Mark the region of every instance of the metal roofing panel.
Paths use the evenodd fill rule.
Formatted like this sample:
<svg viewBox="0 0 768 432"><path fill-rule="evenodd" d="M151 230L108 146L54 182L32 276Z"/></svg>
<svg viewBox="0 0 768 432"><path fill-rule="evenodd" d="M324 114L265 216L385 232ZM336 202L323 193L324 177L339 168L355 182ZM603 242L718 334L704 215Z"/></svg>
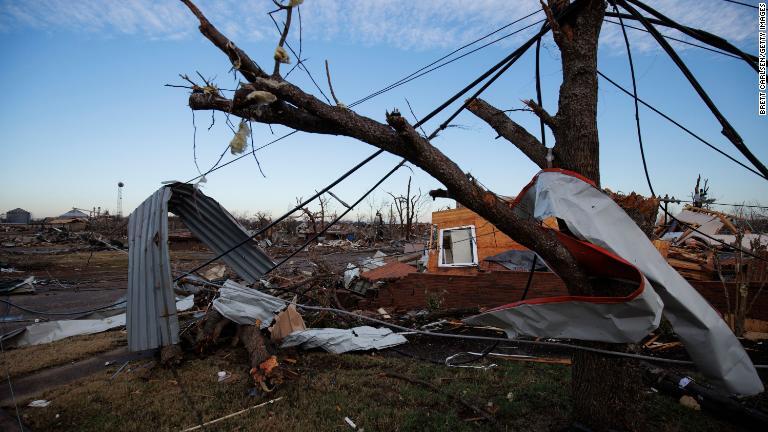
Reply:
<svg viewBox="0 0 768 432"><path fill-rule="evenodd" d="M177 343L179 330L174 295L171 286L171 277L169 260L167 211L171 190L165 187L160 189L148 198L130 215L128 227L129 247L129 261L127 318L128 340L129 348L133 351L139 351Z"/></svg>
<svg viewBox="0 0 768 432"><path fill-rule="evenodd" d="M172 285L168 244L168 210L178 215L192 233L218 255L250 237L244 228L217 202L190 185L177 183L171 186L162 187L135 209L130 216L128 228L129 244L129 271L127 321L129 348L134 352L178 343L178 333L179 329ZM275 263L251 240L222 258L237 274L250 283L258 281Z"/></svg>
<svg viewBox="0 0 768 432"><path fill-rule="evenodd" d="M169 203L169 210L180 217L193 234L202 241L213 251L218 254L249 238L248 232L215 200L205 195L199 190L188 184L177 183L171 186L173 193ZM267 254L258 247L253 240L246 243L221 258L229 266L241 277L249 283L257 282L274 264Z"/></svg>

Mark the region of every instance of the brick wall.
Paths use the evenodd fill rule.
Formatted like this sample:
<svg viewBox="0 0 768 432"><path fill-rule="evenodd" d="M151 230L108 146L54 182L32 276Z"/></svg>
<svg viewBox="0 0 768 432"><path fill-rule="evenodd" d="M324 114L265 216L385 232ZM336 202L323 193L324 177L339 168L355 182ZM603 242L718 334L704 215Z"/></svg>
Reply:
<svg viewBox="0 0 768 432"><path fill-rule="evenodd" d="M722 282L716 281L689 281L707 300L716 309L722 313L726 313L726 300ZM759 320L768 321L768 285L766 289L761 293L747 317ZM731 308L733 308L734 299L736 294L736 283L726 283L730 299ZM754 296L760 288L760 284L756 283L752 283L749 289L748 304L752 302Z"/></svg>
<svg viewBox="0 0 768 432"><path fill-rule="evenodd" d="M380 288L378 296L372 303L376 307L382 307L394 310L404 310L426 308L430 298L440 301L441 308L479 307L492 307L520 300L528 278L528 272L518 272L502 271L496 272L479 273L475 275L450 275L423 273L413 273L404 278L391 282ZM536 272L527 298L556 296L566 294L565 287L561 279L549 272Z"/></svg>
<svg viewBox="0 0 768 432"><path fill-rule="evenodd" d="M528 272L499 271L479 273L475 275L453 275L422 273L413 273L401 279L391 282L380 288L378 295L367 307L383 307L389 311L419 309L427 308L431 297L433 305L437 300L443 309L471 307L494 307L520 300L528 278ZM551 272L536 272L527 298L560 296L567 294L563 281ZM725 313L725 300L722 284L718 282L709 282L691 281L692 285L704 296L707 301L721 313ZM768 320L768 293L762 293L748 317L761 320ZM756 283L750 290L750 300L759 287ZM731 299L735 294L735 284L729 284Z"/></svg>

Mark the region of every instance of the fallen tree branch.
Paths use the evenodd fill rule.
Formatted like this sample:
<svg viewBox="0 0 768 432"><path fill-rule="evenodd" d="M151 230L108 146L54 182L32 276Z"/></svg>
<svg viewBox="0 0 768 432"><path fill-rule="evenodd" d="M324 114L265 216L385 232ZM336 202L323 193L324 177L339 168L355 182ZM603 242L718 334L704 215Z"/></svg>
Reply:
<svg viewBox="0 0 768 432"><path fill-rule="evenodd" d="M514 121L509 118L504 112L494 107L481 99L476 99L466 107L471 112L491 126L498 134L513 144L525 154L525 155L541 168L547 168L546 156L547 154L547 148L535 137L524 128Z"/></svg>
<svg viewBox="0 0 768 432"><path fill-rule="evenodd" d="M591 283L568 250L560 243L552 232L542 229L536 221L519 218L511 208L467 178L459 166L414 130L406 120L396 112L387 115L387 124L380 123L345 108L329 105L288 82L267 77L245 54L233 49L234 45L214 28L200 12L201 31L234 61L238 60L242 64L235 64L251 83L242 87L238 92L253 91L264 91L276 96L277 102L255 108L235 108L227 99L212 97L201 97L195 93L190 96L190 106L194 109L205 105L209 109L228 110L237 116L244 115L254 121L265 123L278 123L303 131L348 136L407 159L445 185L452 195L460 197L463 205L477 213L521 244L539 253L565 282L572 294L587 295L592 293ZM181 0L190 6L191 0Z"/></svg>

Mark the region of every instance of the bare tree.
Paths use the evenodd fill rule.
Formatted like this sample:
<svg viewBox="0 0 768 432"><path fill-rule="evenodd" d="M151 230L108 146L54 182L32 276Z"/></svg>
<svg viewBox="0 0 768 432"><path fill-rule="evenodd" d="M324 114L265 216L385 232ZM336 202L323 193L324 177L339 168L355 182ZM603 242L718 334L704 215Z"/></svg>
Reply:
<svg viewBox="0 0 768 432"><path fill-rule="evenodd" d="M418 193L411 193L411 185L412 177L409 176L405 195L400 195L396 196L390 192L387 193L393 198L393 205L398 217L404 240L409 242L414 234L414 223L418 223L418 216L425 202L426 195L424 195L419 188Z"/></svg>
<svg viewBox="0 0 768 432"><path fill-rule="evenodd" d="M219 110L254 122L280 124L304 132L348 136L404 158L442 183L452 197L496 226L499 230L540 255L563 280L572 295L620 295L624 293L599 293L574 258L551 231L542 229L536 221L519 218L506 202L470 179L458 165L434 146L397 112L387 113L385 123L360 115L344 106L327 104L280 77L278 55L273 73L269 74L215 27L190 0L182 0L199 20L201 33L227 55L232 65L246 80L229 100L217 92L194 89L189 99L189 106L195 110ZM486 122L541 168L552 166L574 171L600 184L598 131L597 126L597 45L606 5L603 0L583 0L571 6L569 0L549 0L545 7L556 45L561 51L562 75L557 114L551 115L539 104L528 100L527 105L551 130L556 140L551 150L501 111L480 99L473 99L467 109ZM596 430L638 428L640 388L639 372L624 360L579 351L574 357L572 384L574 419ZM283 47L290 22L287 18L278 46ZM554 19L567 8L570 14L561 20ZM292 6L280 6L290 15Z"/></svg>

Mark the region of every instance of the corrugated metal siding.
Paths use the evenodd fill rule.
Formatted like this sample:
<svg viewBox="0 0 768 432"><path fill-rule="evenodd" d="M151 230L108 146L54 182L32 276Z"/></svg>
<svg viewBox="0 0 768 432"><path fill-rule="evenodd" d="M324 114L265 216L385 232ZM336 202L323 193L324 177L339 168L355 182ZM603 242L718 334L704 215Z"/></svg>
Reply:
<svg viewBox="0 0 768 432"><path fill-rule="evenodd" d="M171 186L173 193L169 203L169 210L180 217L193 234L217 254L221 253L248 238L249 234L219 203L188 184L177 183ZM260 249L253 241L249 241L240 247L226 255L221 259L241 277L249 283L257 282L274 264L267 254Z"/></svg>
<svg viewBox="0 0 768 432"><path fill-rule="evenodd" d="M171 277L168 244L168 201L171 196L171 188L163 187L148 198L130 215L128 228L129 246L129 261L127 317L128 341L130 351L139 351L177 343L179 329L174 296L171 286Z"/></svg>
<svg viewBox="0 0 768 432"><path fill-rule="evenodd" d="M249 237L244 228L217 202L190 185L178 183L168 187L162 187L146 200L130 215L128 228L129 242L129 268L127 322L129 350L140 351L178 343L179 328L172 285L168 244L168 220L167 215L169 210L179 216L192 233L216 253L221 253ZM237 274L250 283L256 282L275 264L254 242L250 241L222 258Z"/></svg>

